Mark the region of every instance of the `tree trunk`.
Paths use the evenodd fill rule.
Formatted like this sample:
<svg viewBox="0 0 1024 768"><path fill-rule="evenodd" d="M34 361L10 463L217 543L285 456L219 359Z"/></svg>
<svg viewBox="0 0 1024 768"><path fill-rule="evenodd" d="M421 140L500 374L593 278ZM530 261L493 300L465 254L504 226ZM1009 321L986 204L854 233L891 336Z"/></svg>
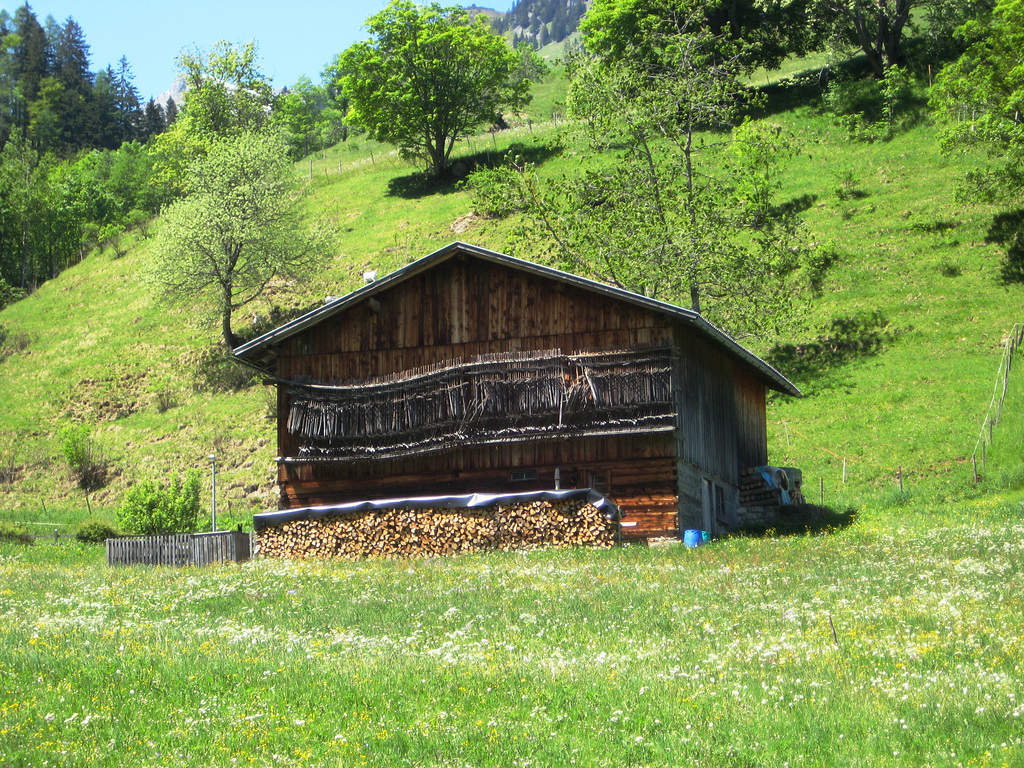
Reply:
<svg viewBox="0 0 1024 768"><path fill-rule="evenodd" d="M222 308L222 339L223 343L228 350L232 350L238 345L239 339L233 332L232 327L232 305L230 288L225 287Z"/></svg>
<svg viewBox="0 0 1024 768"><path fill-rule="evenodd" d="M912 8L918 0L875 0L867 6L855 3L852 10L852 19L858 42L871 65L874 76L879 79L883 78L887 67L900 64L902 59L901 48L902 32L909 19Z"/></svg>

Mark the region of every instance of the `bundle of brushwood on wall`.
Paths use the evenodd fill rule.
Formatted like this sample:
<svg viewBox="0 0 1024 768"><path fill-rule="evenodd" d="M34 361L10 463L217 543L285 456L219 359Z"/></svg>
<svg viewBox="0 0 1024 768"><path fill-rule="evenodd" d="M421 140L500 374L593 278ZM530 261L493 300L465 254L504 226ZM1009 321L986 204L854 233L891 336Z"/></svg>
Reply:
<svg viewBox="0 0 1024 768"><path fill-rule="evenodd" d="M300 439L299 456L314 458L392 458L460 447L526 440L541 436L566 436L647 433L673 429L672 384L672 348L652 349L564 355L558 350L504 353L474 357L468 362L457 360L374 379L329 384L290 382L287 430Z"/></svg>
<svg viewBox="0 0 1024 768"><path fill-rule="evenodd" d="M373 510L298 520L265 527L257 532L260 556L295 558L336 558L351 559L375 557L393 558L445 556L491 549L512 550L546 546L584 546L609 547L614 543L617 524L591 503L580 499L527 501L484 508L398 508Z"/></svg>

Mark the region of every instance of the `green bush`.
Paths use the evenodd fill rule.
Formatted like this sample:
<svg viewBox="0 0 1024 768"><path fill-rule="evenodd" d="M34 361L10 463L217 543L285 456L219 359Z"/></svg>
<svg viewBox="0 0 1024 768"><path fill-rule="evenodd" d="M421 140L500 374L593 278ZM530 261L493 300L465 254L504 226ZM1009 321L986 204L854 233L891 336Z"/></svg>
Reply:
<svg viewBox="0 0 1024 768"><path fill-rule="evenodd" d="M197 531L200 506L200 474L198 470L191 470L186 473L185 478L175 477L167 488L151 479L136 483L127 490L118 511L118 524L125 532L144 535L193 532Z"/></svg>
<svg viewBox="0 0 1024 768"><path fill-rule="evenodd" d="M108 466L92 442L90 430L85 425L71 425L62 429L59 434L62 454L67 464L72 477L79 487L87 491L95 490L104 486L108 476Z"/></svg>
<svg viewBox="0 0 1024 768"><path fill-rule="evenodd" d="M98 544L104 543L106 539L116 537L118 533L114 526L106 520L97 518L89 518L78 526L75 533L77 541L85 543Z"/></svg>
<svg viewBox="0 0 1024 768"><path fill-rule="evenodd" d="M15 541L26 544L30 544L34 541L25 530L8 523L0 521L0 541Z"/></svg>
<svg viewBox="0 0 1024 768"><path fill-rule="evenodd" d="M22 299L27 295L25 290L11 285L2 278L0 278L0 309L1 309Z"/></svg>
<svg viewBox="0 0 1024 768"><path fill-rule="evenodd" d="M214 344L201 352L193 367L194 372L193 389L197 392L234 392L247 389L257 383L259 379L254 370L242 364L220 344Z"/></svg>

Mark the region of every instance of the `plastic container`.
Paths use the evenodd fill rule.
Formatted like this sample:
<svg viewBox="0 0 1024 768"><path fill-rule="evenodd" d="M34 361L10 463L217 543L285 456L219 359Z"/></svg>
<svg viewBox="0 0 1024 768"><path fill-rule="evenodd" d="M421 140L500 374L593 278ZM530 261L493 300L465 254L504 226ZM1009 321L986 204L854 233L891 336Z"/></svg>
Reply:
<svg viewBox="0 0 1024 768"><path fill-rule="evenodd" d="M711 540L711 535L709 531L701 531L701 540L702 538L701 544L708 544Z"/></svg>
<svg viewBox="0 0 1024 768"><path fill-rule="evenodd" d="M704 539L700 530L693 529L685 530L683 541L684 546L692 548L698 547L704 543Z"/></svg>

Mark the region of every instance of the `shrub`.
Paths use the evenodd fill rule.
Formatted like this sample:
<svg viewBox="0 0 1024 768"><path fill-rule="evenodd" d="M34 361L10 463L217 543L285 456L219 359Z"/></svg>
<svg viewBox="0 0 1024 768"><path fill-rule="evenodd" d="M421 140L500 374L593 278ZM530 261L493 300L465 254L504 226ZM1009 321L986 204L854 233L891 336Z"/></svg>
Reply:
<svg viewBox="0 0 1024 768"><path fill-rule="evenodd" d="M170 388L166 387L158 389L155 393L155 402L158 413L164 413L170 409L178 407L179 401L177 392Z"/></svg>
<svg viewBox="0 0 1024 768"><path fill-rule="evenodd" d="M77 540L83 543L100 544L104 543L106 539L116 537L118 533L115 527L106 520L97 518L90 518L83 522L77 527L75 535Z"/></svg>
<svg viewBox="0 0 1024 768"><path fill-rule="evenodd" d="M0 278L0 310L5 307L27 296L25 290L11 285L2 278Z"/></svg>
<svg viewBox="0 0 1024 768"><path fill-rule="evenodd" d="M13 485L19 478L21 471L21 467L17 459L13 448L8 447L0 451L0 484Z"/></svg>
<svg viewBox="0 0 1024 768"><path fill-rule="evenodd" d="M84 425L71 425L61 430L59 437L61 445L61 452L68 466L70 474L80 488L86 491L96 490L106 484L109 467L93 444L89 428Z"/></svg>
<svg viewBox="0 0 1024 768"><path fill-rule="evenodd" d="M25 544L32 544L33 540L26 531L11 524L6 522L0 521L0 541L13 541Z"/></svg>
<svg viewBox="0 0 1024 768"><path fill-rule="evenodd" d="M833 192L838 199L843 201L862 196L858 189L858 184L854 171L850 168L842 168L832 171L832 176L834 180Z"/></svg>
<svg viewBox="0 0 1024 768"><path fill-rule="evenodd" d="M30 345L31 340L28 334L23 332L14 333L10 333L4 326L0 325L0 362L12 355L22 351Z"/></svg>
<svg viewBox="0 0 1024 768"><path fill-rule="evenodd" d="M152 480L142 481L131 486L125 494L118 512L118 524L125 532L144 535L193 532L197 530L200 507L200 474L198 470L189 470L183 479L175 476L168 488Z"/></svg>
<svg viewBox="0 0 1024 768"><path fill-rule="evenodd" d="M809 285L814 295L820 295L827 272L840 260L840 255L835 245L831 243L822 243L811 249L807 263L807 270Z"/></svg>
<svg viewBox="0 0 1024 768"><path fill-rule="evenodd" d="M225 392L245 390L259 381L255 371L241 363L221 345L217 344L204 349L195 363L193 386L194 391Z"/></svg>
<svg viewBox="0 0 1024 768"><path fill-rule="evenodd" d="M948 260L943 260L938 267L941 275L948 278L953 278L961 276L962 272L961 267L957 264Z"/></svg>

